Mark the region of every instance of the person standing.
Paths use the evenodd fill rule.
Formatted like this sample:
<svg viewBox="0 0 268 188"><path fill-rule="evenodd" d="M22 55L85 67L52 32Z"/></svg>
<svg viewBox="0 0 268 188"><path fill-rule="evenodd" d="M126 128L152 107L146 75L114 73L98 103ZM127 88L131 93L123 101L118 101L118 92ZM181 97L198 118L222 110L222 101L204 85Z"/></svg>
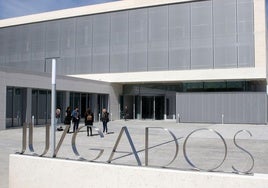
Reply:
<svg viewBox="0 0 268 188"><path fill-rule="evenodd" d="M58 131L62 131L63 129L61 125L61 120L60 122L61 114L61 110L58 106L58 108L56 108L55 116L56 120L56 125L58 128L57 129ZM59 126L61 127L58 127Z"/></svg>
<svg viewBox="0 0 268 188"><path fill-rule="evenodd" d="M85 114L85 124L87 127L87 136L89 136L89 129L90 131L90 136L92 136L92 128L94 120L94 115L89 108L88 108Z"/></svg>
<svg viewBox="0 0 268 188"><path fill-rule="evenodd" d="M71 108L68 106L65 112L65 116L64 123L66 125L70 125L71 123L72 115ZM69 128L67 132L68 133L69 133L70 127Z"/></svg>
<svg viewBox="0 0 268 188"><path fill-rule="evenodd" d="M103 133L106 133L107 135L108 131L107 124L109 121L109 114L105 108L103 108L102 113L101 120L103 123Z"/></svg>
<svg viewBox="0 0 268 188"><path fill-rule="evenodd" d="M125 105L124 114L124 119L126 122L129 114L128 111L128 107L126 106Z"/></svg>
<svg viewBox="0 0 268 188"><path fill-rule="evenodd" d="M73 126L73 134L76 130L77 132L78 126L79 128L80 116L78 106L77 108L76 106L72 113L71 116L72 114Z"/></svg>

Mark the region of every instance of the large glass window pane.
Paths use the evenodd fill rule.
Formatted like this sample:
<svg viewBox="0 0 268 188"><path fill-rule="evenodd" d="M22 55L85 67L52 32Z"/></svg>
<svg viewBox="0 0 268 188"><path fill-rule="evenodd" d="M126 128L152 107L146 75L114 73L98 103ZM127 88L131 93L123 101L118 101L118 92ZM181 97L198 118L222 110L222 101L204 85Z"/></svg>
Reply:
<svg viewBox="0 0 268 188"><path fill-rule="evenodd" d="M101 113L103 108L104 108L108 109L106 110L109 111L109 107L108 104L109 106L108 101L108 95L104 94L98 94L98 113Z"/></svg>
<svg viewBox="0 0 268 188"><path fill-rule="evenodd" d="M39 90L38 95L38 108L37 106L38 112L37 116L38 120L38 124L45 124L47 121L47 102L48 104L47 97L47 91L45 90Z"/></svg>
<svg viewBox="0 0 268 188"><path fill-rule="evenodd" d="M8 86L6 94L6 105L7 103L6 108L6 127L11 127L13 124L13 88L9 88Z"/></svg>
<svg viewBox="0 0 268 188"><path fill-rule="evenodd" d="M227 82L227 85L228 91L244 91L245 89L245 82L243 81L235 81L231 82Z"/></svg>
<svg viewBox="0 0 268 188"><path fill-rule="evenodd" d="M81 107L80 104L80 93L74 93L74 97L73 100L74 104L73 108L77 107L80 108Z"/></svg>
<svg viewBox="0 0 268 188"><path fill-rule="evenodd" d="M14 89L13 102L13 116L14 120L13 122L13 126L21 126L23 122L24 117L23 106L23 90L20 88L16 88Z"/></svg>
<svg viewBox="0 0 268 188"><path fill-rule="evenodd" d="M64 92L60 91L57 91L56 98L56 108L62 109L61 110L61 117L60 115L61 119L61 122L63 122L64 118L65 105L64 102Z"/></svg>
<svg viewBox="0 0 268 188"><path fill-rule="evenodd" d="M183 86L183 91L186 92L198 91L202 91L204 86L203 83L204 82L198 82L194 83L184 83Z"/></svg>
<svg viewBox="0 0 268 188"><path fill-rule="evenodd" d="M6 111L6 127L22 126L25 121L26 108L26 104L27 100L26 99L26 89L22 88L18 88L8 87L7 89L6 102L7 100Z"/></svg>
<svg viewBox="0 0 268 188"><path fill-rule="evenodd" d="M204 90L207 91L221 91L226 90L226 82L205 82L204 85Z"/></svg>
<svg viewBox="0 0 268 188"><path fill-rule="evenodd" d="M88 107L87 94L86 93L82 93L81 96L81 117L83 118L86 111Z"/></svg>
<svg viewBox="0 0 268 188"><path fill-rule="evenodd" d="M32 109L31 116L34 116L35 120L36 119L36 122L35 123L39 122L38 121L38 119L35 118L39 117L37 116L38 112L38 90L33 89L32 92L32 106L31 111Z"/></svg>
<svg viewBox="0 0 268 188"><path fill-rule="evenodd" d="M142 119L154 119L154 97L152 96L142 96Z"/></svg>

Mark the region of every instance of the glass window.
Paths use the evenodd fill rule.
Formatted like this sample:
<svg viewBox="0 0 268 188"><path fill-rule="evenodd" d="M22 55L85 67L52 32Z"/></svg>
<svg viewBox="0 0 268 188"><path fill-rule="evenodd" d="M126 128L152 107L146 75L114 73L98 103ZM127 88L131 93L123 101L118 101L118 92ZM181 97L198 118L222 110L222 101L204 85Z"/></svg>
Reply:
<svg viewBox="0 0 268 188"><path fill-rule="evenodd" d="M10 105L6 105L6 127L22 126L23 122L25 122L26 110L26 89L24 88L19 88L7 87L6 103Z"/></svg>
<svg viewBox="0 0 268 188"><path fill-rule="evenodd" d="M183 91L186 92L198 91L202 91L203 89L203 82L197 82L195 83L184 83L183 86Z"/></svg>
<svg viewBox="0 0 268 188"><path fill-rule="evenodd" d="M205 82L204 85L204 89L206 90L210 90L225 89L226 87L226 83L224 82Z"/></svg>

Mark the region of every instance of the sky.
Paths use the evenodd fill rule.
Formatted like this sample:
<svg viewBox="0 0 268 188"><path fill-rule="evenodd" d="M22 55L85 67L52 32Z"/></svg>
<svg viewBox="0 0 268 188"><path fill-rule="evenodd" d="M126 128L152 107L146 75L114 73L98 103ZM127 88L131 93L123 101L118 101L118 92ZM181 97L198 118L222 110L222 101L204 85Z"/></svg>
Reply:
<svg viewBox="0 0 268 188"><path fill-rule="evenodd" d="M0 0L0 19L3 19L15 17L22 16L39 13L57 10L76 7L89 5L102 3L116 1L118 0Z"/></svg>

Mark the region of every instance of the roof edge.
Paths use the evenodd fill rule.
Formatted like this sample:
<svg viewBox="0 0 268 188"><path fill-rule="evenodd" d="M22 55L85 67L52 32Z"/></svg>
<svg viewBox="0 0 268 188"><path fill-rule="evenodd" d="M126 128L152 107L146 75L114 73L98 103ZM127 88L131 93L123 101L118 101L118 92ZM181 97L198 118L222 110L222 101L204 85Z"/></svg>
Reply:
<svg viewBox="0 0 268 188"><path fill-rule="evenodd" d="M54 11L35 14L24 16L11 18L0 20L0 28L18 25L40 22L48 21L67 18L82 16L90 15L109 12L125 10L137 8L147 7L154 6L169 4L176 3L180 3L196 1L198 0L121 0L119 1L111 2L100 4L91 5L78 7L74 8L65 9Z"/></svg>

